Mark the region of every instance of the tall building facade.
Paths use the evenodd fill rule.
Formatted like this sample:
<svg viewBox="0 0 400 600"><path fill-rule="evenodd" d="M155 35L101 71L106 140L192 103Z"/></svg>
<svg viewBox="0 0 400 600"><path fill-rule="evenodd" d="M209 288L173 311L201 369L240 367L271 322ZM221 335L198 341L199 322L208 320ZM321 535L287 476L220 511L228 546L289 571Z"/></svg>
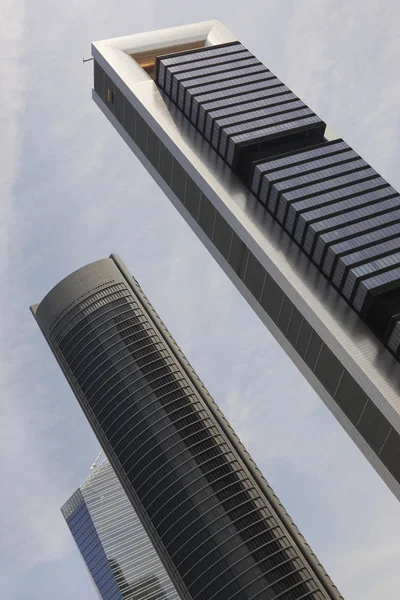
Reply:
<svg viewBox="0 0 400 600"><path fill-rule="evenodd" d="M339 600L340 594L225 419L140 288L118 257L113 255L78 270L56 285L41 302L31 308L38 323L110 461L128 497L141 520L181 598L187 600Z"/></svg>
<svg viewBox="0 0 400 600"><path fill-rule="evenodd" d="M178 595L138 517L123 489L109 462L105 460L95 471L74 493L62 507L62 513L102 600L180 600Z"/></svg>
<svg viewBox="0 0 400 600"><path fill-rule="evenodd" d="M326 124L218 22L213 21L97 42L91 46L94 59L94 100L187 222L397 497L400 497L400 195L344 141L333 136Z"/></svg>

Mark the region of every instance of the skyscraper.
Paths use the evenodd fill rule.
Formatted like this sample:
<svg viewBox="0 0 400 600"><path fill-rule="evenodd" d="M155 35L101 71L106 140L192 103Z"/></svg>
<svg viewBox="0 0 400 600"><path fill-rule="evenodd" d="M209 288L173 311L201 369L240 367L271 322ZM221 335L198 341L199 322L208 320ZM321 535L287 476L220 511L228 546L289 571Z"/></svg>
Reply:
<svg viewBox="0 0 400 600"><path fill-rule="evenodd" d="M400 320L400 203L398 193L344 141L333 136L326 124L219 23L213 21L97 42L91 46L94 59L94 100L158 184L397 497L400 498Z"/></svg>
<svg viewBox="0 0 400 600"><path fill-rule="evenodd" d="M119 259L113 255L109 259L101 260L81 268L57 284L32 311L89 421L178 592L186 600L301 600L338 600L341 596L221 413L136 282Z"/></svg>
<svg viewBox="0 0 400 600"><path fill-rule="evenodd" d="M95 471L74 493L63 506L61 510L102 600L179 600L179 597L161 562L109 462L105 460Z"/></svg>

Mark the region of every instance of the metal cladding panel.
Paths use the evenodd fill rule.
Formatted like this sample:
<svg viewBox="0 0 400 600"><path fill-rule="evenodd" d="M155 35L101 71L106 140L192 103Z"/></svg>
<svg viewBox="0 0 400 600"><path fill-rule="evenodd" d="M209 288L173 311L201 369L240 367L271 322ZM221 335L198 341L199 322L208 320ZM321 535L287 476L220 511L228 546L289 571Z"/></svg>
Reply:
<svg viewBox="0 0 400 600"><path fill-rule="evenodd" d="M73 274L51 291L35 313L48 341L134 506L178 589L187 600L249 600L255 597L321 600L341 598L266 482L259 476L253 463L136 283L119 260L108 259L88 266ZM238 269L242 254L241 242L237 238L236 253ZM69 287L67 302L61 294ZM46 317L47 310L52 313L51 325ZM75 288L76 281L81 281L81 287ZM115 278L108 278L114 270Z"/></svg>
<svg viewBox="0 0 400 600"><path fill-rule="evenodd" d="M400 287L399 269L400 265L399 243L395 236L395 224L400 221L400 195L347 145L342 140L315 148L268 160L255 165L251 189L311 259L339 290L357 312L364 314L372 301L371 297L391 286ZM383 244L382 238L393 238Z"/></svg>
<svg viewBox="0 0 400 600"><path fill-rule="evenodd" d="M230 166L236 166L239 149L244 145L256 145L278 135L288 136L310 128L324 130L325 124L293 94L263 65L247 50L240 44L236 42L230 45L218 46L211 46L205 51L191 51L168 57L161 56L157 58L157 82L160 87L184 113L206 138L210 140L213 146ZM251 88L252 78L255 83L261 79L262 83L270 83L259 87L265 93L258 98L264 100L259 111L252 111L254 99L248 93L256 90ZM281 92L288 92L290 97L282 98L280 108L271 111L268 90L271 86ZM223 105L216 115L210 114L211 109L219 107L210 105L211 100L218 100L226 101L233 97L237 98L234 103ZM281 112L281 118L269 119L264 117ZM293 102L293 106L285 105L289 98ZM210 98L213 93L219 97ZM207 121L205 129L205 117L207 113ZM287 114L285 119L283 113Z"/></svg>

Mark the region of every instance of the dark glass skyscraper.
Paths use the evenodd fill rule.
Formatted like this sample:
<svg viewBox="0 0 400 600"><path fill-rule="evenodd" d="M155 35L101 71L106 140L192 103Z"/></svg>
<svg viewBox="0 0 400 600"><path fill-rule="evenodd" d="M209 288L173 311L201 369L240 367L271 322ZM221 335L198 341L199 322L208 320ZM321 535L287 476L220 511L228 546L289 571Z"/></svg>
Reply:
<svg viewBox="0 0 400 600"><path fill-rule="evenodd" d="M74 493L64 505L61 510L99 594L102 600L180 600L178 595L138 517L124 491L109 462L105 460L95 471Z"/></svg>
<svg viewBox="0 0 400 600"><path fill-rule="evenodd" d="M182 353L138 285L116 256L82 267L60 282L32 311L141 521L154 544L175 587L184 600L338 600L341 596Z"/></svg>
<svg viewBox="0 0 400 600"><path fill-rule="evenodd" d="M215 20L202 23L97 42L91 46L94 59L94 100L160 187L397 497L400 495L400 195L357 152L333 134L326 124L225 28Z"/></svg>

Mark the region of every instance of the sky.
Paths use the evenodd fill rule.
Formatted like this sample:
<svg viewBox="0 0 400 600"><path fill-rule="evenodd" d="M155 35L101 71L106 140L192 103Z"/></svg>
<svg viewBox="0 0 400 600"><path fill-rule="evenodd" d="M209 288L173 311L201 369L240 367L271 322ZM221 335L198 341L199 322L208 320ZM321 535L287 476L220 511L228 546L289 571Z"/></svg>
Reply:
<svg viewBox="0 0 400 600"><path fill-rule="evenodd" d="M345 0L203 0L198 3L180 0L157 1L95 0L43 1L2 0L0 15L1 96L0 101L1 158L0 245L0 484L0 600L93 600L98 596L58 509L88 475L99 446L30 313L29 306L40 301L57 282L77 268L115 252L121 256L252 455L273 488L346 599L371 600L400 596L400 505L293 364L91 100L92 62L82 66L82 56L89 57L91 41L210 19L219 19L261 60L395 187L400 188L400 170L396 168L400 151L400 32L400 5L396 0L352 2Z"/></svg>

